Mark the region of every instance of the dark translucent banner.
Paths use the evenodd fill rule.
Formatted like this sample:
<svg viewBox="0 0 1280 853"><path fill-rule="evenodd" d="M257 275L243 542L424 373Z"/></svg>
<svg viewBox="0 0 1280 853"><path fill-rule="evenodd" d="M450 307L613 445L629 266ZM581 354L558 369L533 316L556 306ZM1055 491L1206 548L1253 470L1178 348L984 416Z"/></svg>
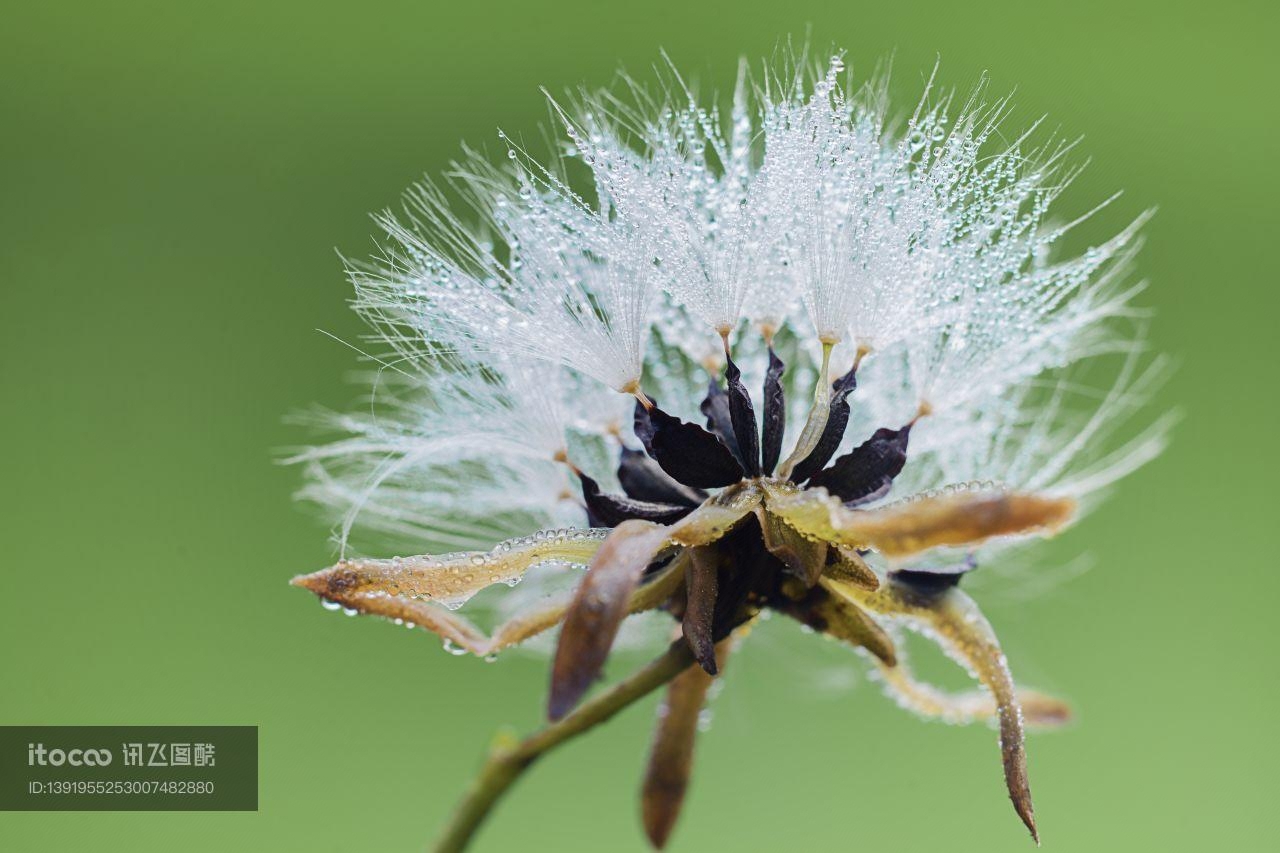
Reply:
<svg viewBox="0 0 1280 853"><path fill-rule="evenodd" d="M257 726L100 726L78 727L46 726L0 726L0 810L61 811L104 810L210 811L256 811L258 794Z"/></svg>

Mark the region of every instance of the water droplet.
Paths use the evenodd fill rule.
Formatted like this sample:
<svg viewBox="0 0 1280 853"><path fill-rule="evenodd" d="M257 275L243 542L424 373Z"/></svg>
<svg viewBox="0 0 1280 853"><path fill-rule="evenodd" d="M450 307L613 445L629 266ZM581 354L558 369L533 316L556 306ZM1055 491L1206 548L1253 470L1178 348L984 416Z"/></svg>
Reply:
<svg viewBox="0 0 1280 853"><path fill-rule="evenodd" d="M710 710L705 708L699 712L697 720L697 728L699 732L706 732L710 730L713 720L713 715Z"/></svg>

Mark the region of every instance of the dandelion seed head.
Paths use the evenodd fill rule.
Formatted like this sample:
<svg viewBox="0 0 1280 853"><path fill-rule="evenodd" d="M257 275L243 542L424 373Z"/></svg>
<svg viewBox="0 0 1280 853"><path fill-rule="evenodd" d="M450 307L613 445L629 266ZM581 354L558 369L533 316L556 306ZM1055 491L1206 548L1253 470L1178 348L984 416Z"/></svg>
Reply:
<svg viewBox="0 0 1280 853"><path fill-rule="evenodd" d="M1170 421L1129 429L1165 367L1144 354L1132 267L1146 213L1111 238L1072 254L1062 238L1116 197L1068 220L1053 205L1078 172L1068 164L1072 144L1011 128L1009 99L989 97L985 81L961 100L929 83L908 115L891 110L882 78L855 86L839 54L820 67L740 68L730 99L700 98L668 61L654 90L624 76L616 89L551 100L561 148L543 160L505 133L497 163L468 150L444 183L413 188L400 212L377 217L386 241L375 260L349 264L358 310L372 326L378 373L366 413L313 417L344 437L295 454L310 476L301 496L334 512L343 549L357 529L402 542L420 556L343 560L291 581L351 615L370 614L438 634L448 652L483 657L556 636L547 711L554 726L491 759L518 770L551 745L572 713L595 722L671 678L641 794L648 838L661 848L681 807L669 780L687 778L690 733L728 654L771 611L865 654L886 691L906 709L950 722L995 721L1008 794L1018 816L1038 842L1023 743L1024 724L1060 725L1071 717L1066 703L1017 685L992 627L960 584L972 572L1070 524L1117 480L1160 453ZM926 637L983 685L982 691L945 692L912 674L901 629ZM649 667L588 698L611 651L670 633L675 618L679 637ZM476 786L444 844L460 847L494 800Z"/></svg>
<svg viewBox="0 0 1280 853"><path fill-rule="evenodd" d="M654 399L681 419L697 421L708 383L724 369L727 341L750 389L760 388L770 345L786 362L787 422L803 424L814 388L860 364L843 447L854 447L879 427L915 422L911 459L894 488L895 497L975 481L1082 497L1097 492L1160 450L1165 424L1118 445L1106 444L1160 372L1142 365L1130 274L1145 214L1115 236L1071 257L1061 254L1061 239L1093 212L1064 222L1050 207L1076 175L1070 142L1010 128L1010 100L991 96L985 81L964 99L942 92L931 75L917 104L905 116L890 108L883 76L855 85L840 54L818 67L740 68L729 99L700 99L670 63L659 68L656 89L624 76L614 90L552 99L560 153L540 160L520 141L500 132L503 155L494 160L468 150L443 184L425 183L408 192L402 210L376 217L386 239L377 259L348 265L358 310L372 325L386 361L398 365L409 380L382 384L374 416L329 418L348 438L300 454L314 475L303 496L341 512L343 540L358 518L396 534L428 533L452 544L484 537L500 518L537 526L561 523L578 511L566 460L606 485L615 482L612 459L619 446L633 446L630 394ZM1072 373L1080 364L1111 356L1125 364L1113 389L1096 397L1077 393ZM832 350L827 375L819 375L825 347Z"/></svg>

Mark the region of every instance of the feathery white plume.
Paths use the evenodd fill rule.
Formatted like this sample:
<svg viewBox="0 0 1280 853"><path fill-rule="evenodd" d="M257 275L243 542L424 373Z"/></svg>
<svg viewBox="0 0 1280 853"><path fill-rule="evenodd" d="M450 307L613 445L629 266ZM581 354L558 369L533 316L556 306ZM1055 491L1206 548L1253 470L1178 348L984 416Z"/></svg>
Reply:
<svg viewBox="0 0 1280 853"><path fill-rule="evenodd" d="M351 267L359 311L374 325L390 359L424 386L397 397L375 417L334 421L352 437L299 455L316 473L305 495L343 512L343 538L359 517L394 533L425 531L450 544L484 536L499 517L551 525L577 513L565 459L607 485L614 483L609 456L629 438L629 396L650 392L668 411L695 422L708 379L725 365L719 337L733 335L734 355L753 394L762 386L766 339L784 356L789 423L801 424L818 377L824 344L837 345L833 371L864 355L845 446L928 411L912 436L912 458L893 494L975 479L1084 495L1150 457L1161 443L1161 428L1110 456L1095 449L1144 384L1132 362L1114 392L1083 417L1064 403L1066 383L1053 379L1081 360L1136 348L1112 320L1132 315L1127 275L1144 218L1078 257L1058 257L1058 241L1085 217L1057 226L1048 219L1051 204L1077 173L1065 164L1071 144L1032 141L1034 128L1005 142L1009 102L983 102L983 86L957 108L929 82L915 111L900 126L892 121L882 82L851 89L838 56L824 69L765 70L756 86L743 65L727 110L703 105L669 64L657 95L627 77L621 93L585 94L554 108L568 141L559 157L542 163L504 134L508 157L494 165L473 152L454 170L451 184L469 213L456 215L447 189L426 183L409 193L403 214L377 218L390 240L378 261ZM766 332L737 334L748 319Z"/></svg>

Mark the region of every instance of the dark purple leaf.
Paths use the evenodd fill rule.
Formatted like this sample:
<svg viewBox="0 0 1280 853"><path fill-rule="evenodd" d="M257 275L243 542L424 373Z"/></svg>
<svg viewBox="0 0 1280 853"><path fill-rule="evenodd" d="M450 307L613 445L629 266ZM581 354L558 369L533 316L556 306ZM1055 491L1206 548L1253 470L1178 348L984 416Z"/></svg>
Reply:
<svg viewBox="0 0 1280 853"><path fill-rule="evenodd" d="M808 486L825 488L829 493L850 505L868 501L883 496L890 488L894 479L901 471L907 459L907 448L911 424L897 430L879 429L868 440L851 452L839 458L829 467L812 476Z"/></svg>
<svg viewBox="0 0 1280 853"><path fill-rule="evenodd" d="M763 403L764 419L762 441L762 471L766 474L772 474L779 460L786 424L785 394L782 382L785 366L770 346L768 351L769 365L765 378L763 390Z"/></svg>
<svg viewBox="0 0 1280 853"><path fill-rule="evenodd" d="M636 414L636 432L643 442L647 436L646 449L663 470L680 483L695 488L715 488L727 486L737 482L743 477L743 469L723 442L713 434L694 424L685 422L664 412L655 406L648 411L638 406Z"/></svg>
<svg viewBox="0 0 1280 853"><path fill-rule="evenodd" d="M754 477L760 475L760 460L759 437L755 413L749 394L742 382L740 369L726 353L726 366L725 370L728 399L732 430L739 450L738 458L745 468L748 475Z"/></svg>
<svg viewBox="0 0 1280 853"><path fill-rule="evenodd" d="M736 460L746 468L744 460L733 425L729 396L713 378L708 385L708 391L699 408L706 418L707 429L718 437L730 451Z"/></svg>
<svg viewBox="0 0 1280 853"><path fill-rule="evenodd" d="M644 452L623 447L621 451L617 477L625 493L633 499L651 502L695 506L707 498L706 494L678 483L668 475Z"/></svg>
<svg viewBox="0 0 1280 853"><path fill-rule="evenodd" d="M641 442L646 452L651 456L653 455L652 442L655 427L650 417L649 412L641 402L637 401L635 405L633 419L633 432ZM651 399L655 408L657 404Z"/></svg>
<svg viewBox="0 0 1280 853"><path fill-rule="evenodd" d="M661 503L635 500L631 498L602 492L596 480L579 472L584 501L593 527L615 527L622 522L631 519L639 519L662 524L671 524L688 514L694 508L687 505Z"/></svg>

